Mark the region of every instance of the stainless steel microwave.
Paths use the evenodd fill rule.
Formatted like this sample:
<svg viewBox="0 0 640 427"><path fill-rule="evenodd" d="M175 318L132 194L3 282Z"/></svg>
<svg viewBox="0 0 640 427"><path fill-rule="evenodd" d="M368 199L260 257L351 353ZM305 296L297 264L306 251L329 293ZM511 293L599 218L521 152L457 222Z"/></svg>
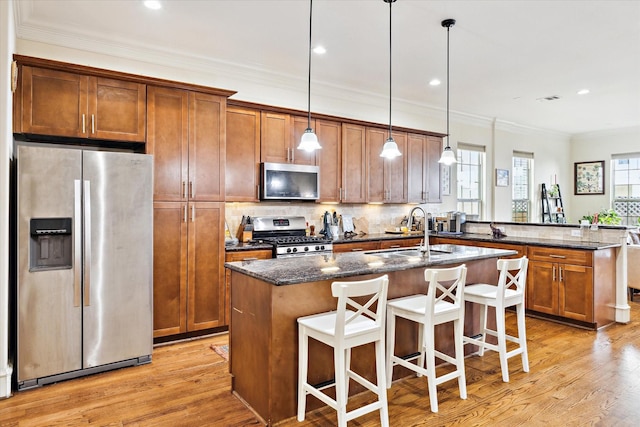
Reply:
<svg viewBox="0 0 640 427"><path fill-rule="evenodd" d="M317 200L319 196L319 166L313 166L265 162L261 164L261 199L266 200Z"/></svg>

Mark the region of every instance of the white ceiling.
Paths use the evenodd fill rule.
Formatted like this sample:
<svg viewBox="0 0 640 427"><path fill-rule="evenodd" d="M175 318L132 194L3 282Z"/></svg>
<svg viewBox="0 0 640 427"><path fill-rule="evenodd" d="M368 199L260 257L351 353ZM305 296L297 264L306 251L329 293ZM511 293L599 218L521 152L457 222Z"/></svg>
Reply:
<svg viewBox="0 0 640 427"><path fill-rule="evenodd" d="M450 101L452 111L532 127L574 134L640 125L640 1L556 0L457 0L398 0L393 5L393 99L441 110L446 104L446 31L439 22L452 17L458 21L451 30ZM213 1L165 0L160 11L147 10L139 0L15 0L17 38L112 54L128 50L171 55L178 64L182 59L204 61L217 70L224 68L264 74L298 87L307 78L309 0L217 0ZM324 56L313 56L312 85L320 83L356 93L389 97L389 6L381 0L315 0L313 7L313 45L321 44L329 50ZM440 78L444 83L435 89L427 84L433 78ZM592 91L587 95L577 95L577 91L586 88ZM560 97L552 102L542 99L551 96Z"/></svg>

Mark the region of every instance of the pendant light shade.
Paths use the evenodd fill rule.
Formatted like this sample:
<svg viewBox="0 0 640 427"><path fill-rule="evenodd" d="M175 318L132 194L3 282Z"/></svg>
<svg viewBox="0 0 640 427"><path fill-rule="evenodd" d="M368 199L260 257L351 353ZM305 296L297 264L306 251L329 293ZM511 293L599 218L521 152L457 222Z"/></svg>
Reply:
<svg viewBox="0 0 640 427"><path fill-rule="evenodd" d="M308 63L308 125L301 138L300 143L297 148L306 151L311 152L321 148L316 135L311 127L310 98L311 68L312 38L312 18L313 0L310 0L309 38Z"/></svg>
<svg viewBox="0 0 640 427"><path fill-rule="evenodd" d="M389 136L384 145L380 157L391 159L402 155L398 148L397 144L392 136L391 108L392 100L392 45L391 40L392 30L392 21L391 17L392 5L396 0L383 0L384 2L389 4Z"/></svg>
<svg viewBox="0 0 640 427"><path fill-rule="evenodd" d="M447 144L443 151L442 155L438 163L442 163L446 165L450 165L456 163L456 159L452 149L449 144L449 113L449 67L450 63L449 56L449 36L450 28L456 23L455 19L446 19L441 22L442 26L447 28L447 74L446 105L446 120L447 132L446 136L447 140Z"/></svg>

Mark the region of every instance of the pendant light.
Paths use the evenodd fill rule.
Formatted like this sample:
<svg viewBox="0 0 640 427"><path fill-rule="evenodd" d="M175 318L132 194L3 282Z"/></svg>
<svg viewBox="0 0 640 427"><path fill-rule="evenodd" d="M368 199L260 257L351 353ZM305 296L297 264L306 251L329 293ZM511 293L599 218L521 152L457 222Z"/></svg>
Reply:
<svg viewBox="0 0 640 427"><path fill-rule="evenodd" d="M389 4L389 136L384 145L380 157L391 159L402 155L398 148L397 144L392 136L391 108L392 100L392 43L391 34L392 36L391 25L391 13L392 3L397 0L383 0L384 2Z"/></svg>
<svg viewBox="0 0 640 427"><path fill-rule="evenodd" d="M447 77L446 100L446 121L447 133L446 131L447 144L443 151L442 155L438 163L442 163L446 165L450 165L456 163L456 159L452 149L449 144L449 113L449 66L449 32L451 27L455 25L456 22L455 19L446 19L441 22L442 26L447 28Z"/></svg>
<svg viewBox="0 0 640 427"><path fill-rule="evenodd" d="M311 127L310 97L311 73L311 64L312 42L312 16L313 0L310 0L310 9L309 32L308 74L308 125L301 138L299 146L296 148L310 152L321 148L316 135Z"/></svg>

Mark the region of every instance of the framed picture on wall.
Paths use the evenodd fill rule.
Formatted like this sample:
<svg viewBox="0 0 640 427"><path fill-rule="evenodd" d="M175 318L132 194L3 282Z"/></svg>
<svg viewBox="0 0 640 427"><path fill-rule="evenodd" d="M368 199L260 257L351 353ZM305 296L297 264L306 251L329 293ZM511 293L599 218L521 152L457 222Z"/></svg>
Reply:
<svg viewBox="0 0 640 427"><path fill-rule="evenodd" d="M496 169L496 186L503 187L505 187L509 185L509 170L505 169Z"/></svg>
<svg viewBox="0 0 640 427"><path fill-rule="evenodd" d="M575 195L605 194L604 185L605 185L604 172L604 161L593 161L591 162L576 162L574 168Z"/></svg>

